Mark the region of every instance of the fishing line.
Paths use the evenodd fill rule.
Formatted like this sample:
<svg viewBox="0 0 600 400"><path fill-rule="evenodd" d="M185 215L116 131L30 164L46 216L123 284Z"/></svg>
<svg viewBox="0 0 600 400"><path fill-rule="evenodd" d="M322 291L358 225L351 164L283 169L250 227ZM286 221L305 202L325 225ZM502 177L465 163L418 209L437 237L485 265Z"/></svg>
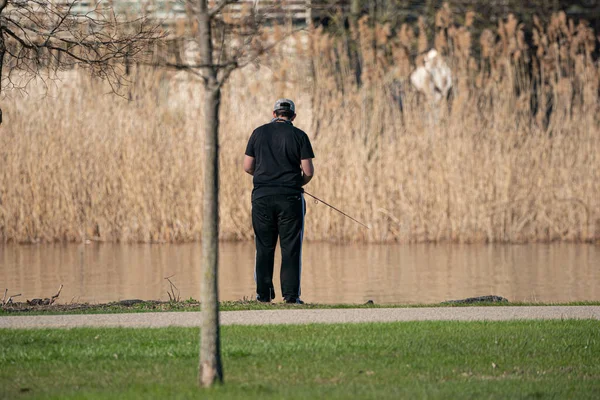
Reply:
<svg viewBox="0 0 600 400"><path fill-rule="evenodd" d="M344 212L331 205L324 201L309 193L305 191L303 193L311 197L317 201L322 203L327 206L331 208L357 223L368 229L370 229L370 227L350 216Z"/></svg>

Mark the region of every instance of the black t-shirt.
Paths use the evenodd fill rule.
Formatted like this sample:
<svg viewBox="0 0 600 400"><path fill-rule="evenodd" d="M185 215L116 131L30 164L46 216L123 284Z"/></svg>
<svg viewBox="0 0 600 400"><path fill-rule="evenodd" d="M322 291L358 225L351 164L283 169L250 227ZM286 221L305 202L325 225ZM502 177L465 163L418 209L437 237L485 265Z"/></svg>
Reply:
<svg viewBox="0 0 600 400"><path fill-rule="evenodd" d="M295 194L303 192L302 185L303 180L301 166L301 160L315 158L309 138L305 132L295 127L291 123L274 121L256 128L249 139L245 154L255 158L255 166L253 182L254 188L252 195L252 200L269 195L282 194Z"/></svg>

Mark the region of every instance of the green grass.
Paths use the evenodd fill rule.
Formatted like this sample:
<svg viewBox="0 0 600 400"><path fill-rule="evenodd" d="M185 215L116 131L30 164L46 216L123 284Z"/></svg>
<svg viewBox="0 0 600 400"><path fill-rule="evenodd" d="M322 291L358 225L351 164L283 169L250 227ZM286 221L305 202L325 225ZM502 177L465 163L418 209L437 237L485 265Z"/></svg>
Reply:
<svg viewBox="0 0 600 400"><path fill-rule="evenodd" d="M450 399L554 399L593 399L600 393L600 322L589 320L470 322L419 322L376 324L276 326L225 326L222 330L222 348L226 385L203 391L196 387L198 356L198 329L189 328L146 329L4 330L0 330L0 397L9 399L32 398L77 399L219 398L228 399L392 399L405 398Z"/></svg>
<svg viewBox="0 0 600 400"><path fill-rule="evenodd" d="M195 300L191 299L186 301L172 302L145 301L126 306L118 303L98 304L61 304L49 306L29 306L21 302L15 306L9 305L5 308L0 308L0 316L15 315L38 315L71 314L128 313L174 311L201 311L200 303ZM600 306L600 301L590 302L550 303L523 303L501 302L481 302L466 304L449 304L445 303L429 304L327 304L309 303L302 305L288 304L277 302L267 304L254 301L241 300L220 302L220 311L227 311L298 309L332 309L355 308L405 308L428 307L459 307L482 306L516 306L577 305Z"/></svg>

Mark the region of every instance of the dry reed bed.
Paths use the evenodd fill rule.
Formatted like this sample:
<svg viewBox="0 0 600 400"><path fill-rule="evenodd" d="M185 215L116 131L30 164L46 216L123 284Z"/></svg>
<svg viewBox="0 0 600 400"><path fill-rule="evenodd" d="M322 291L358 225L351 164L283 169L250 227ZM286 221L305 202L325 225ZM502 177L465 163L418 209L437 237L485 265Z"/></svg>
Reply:
<svg viewBox="0 0 600 400"><path fill-rule="evenodd" d="M496 32L485 31L479 40L481 56L473 59L468 14L462 27L454 28L450 13L443 8L438 15L433 42L427 39L423 22L419 36L407 25L395 34L384 26L371 27L364 19L357 35L363 68L362 83L357 85L352 66L352 52L340 41L317 30L295 37L279 50L285 57L271 57L261 69L248 68L233 75L224 92L221 129L221 237L227 240L244 240L253 238L250 215L251 178L242 172L241 161L247 140L254 127L269 120L273 99L284 95L298 99L298 126L309 132L316 154L316 177L306 189L373 226L370 231L309 200L305 238L309 240L511 242L562 240L591 242L600 239L600 140L598 114L598 68L591 55L596 36L585 27L572 25L560 14L544 27L537 21L534 49L527 49L521 28L513 18L499 25ZM199 240L202 221L202 91L200 83L186 74L157 70L136 70L127 100L105 94L106 87L75 71L41 98L32 87L30 96L5 99L6 121L0 129L0 241L16 242L104 240L110 241L173 242ZM456 77L452 105L431 106L408 87L407 76L421 58L412 54L435 45L447 58ZM552 113L544 112L548 104L553 104ZM402 112L396 99L402 98Z"/></svg>

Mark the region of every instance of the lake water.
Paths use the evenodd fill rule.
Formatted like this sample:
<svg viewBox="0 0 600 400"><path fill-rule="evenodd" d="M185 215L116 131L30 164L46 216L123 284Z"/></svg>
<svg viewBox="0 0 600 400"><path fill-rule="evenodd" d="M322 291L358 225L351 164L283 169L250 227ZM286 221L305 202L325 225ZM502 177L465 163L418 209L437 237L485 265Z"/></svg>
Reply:
<svg viewBox="0 0 600 400"><path fill-rule="evenodd" d="M505 297L512 301L559 302L600 300L600 246L576 244L484 245L374 245L305 243L302 276L302 297L306 302L329 303L363 303L371 299L376 303L433 303L454 299L493 294ZM101 303L125 299L168 300L169 282L164 278L169 277L179 290L181 299L200 298L201 244L163 245L128 245L91 243L86 245L0 245L0 289L9 288L9 294L23 293L16 301L54 295L60 285L64 285L58 303L80 302ZM220 300L236 300L254 297L254 245L250 243L220 243ZM275 281L277 301L281 300L278 270L280 259L277 254Z"/></svg>

